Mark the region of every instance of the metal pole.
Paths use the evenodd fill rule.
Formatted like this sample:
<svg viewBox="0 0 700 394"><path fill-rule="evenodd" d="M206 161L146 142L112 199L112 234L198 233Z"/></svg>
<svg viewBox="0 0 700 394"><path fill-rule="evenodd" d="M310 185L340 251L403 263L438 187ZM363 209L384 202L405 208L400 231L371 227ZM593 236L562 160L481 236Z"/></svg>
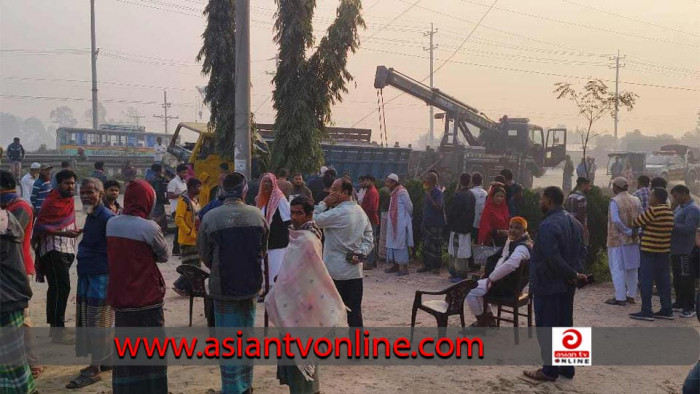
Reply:
<svg viewBox="0 0 700 394"><path fill-rule="evenodd" d="M97 91L98 93L97 84L97 68L96 64L97 58L96 37L95 28L95 0L90 0L91 14L91 59L92 81L92 125L93 129L98 129L98 100Z"/></svg>
<svg viewBox="0 0 700 394"><path fill-rule="evenodd" d="M167 135L168 129L168 107L167 96L167 92L168 91L164 90L164 102L163 106L164 110L164 133L166 133Z"/></svg>
<svg viewBox="0 0 700 394"><path fill-rule="evenodd" d="M619 106L618 101L619 95L618 97L619 80L620 58L620 52L619 49L616 58L616 69L615 92L615 107L614 130L614 136L617 141L618 135L618 120Z"/></svg>
<svg viewBox="0 0 700 394"><path fill-rule="evenodd" d="M430 73L429 78L431 91L434 86L434 80L433 76L434 72L434 49L438 47L433 45L434 39L433 41L434 35L437 31L437 30L433 28L433 24L431 21L431 26L430 31L423 34L429 36L429 47L423 50L429 50L430 58ZM431 104L430 109L430 118L429 123L430 127L429 138L429 144L433 146L434 140L434 108Z"/></svg>
<svg viewBox="0 0 700 394"><path fill-rule="evenodd" d="M250 117L250 4L250 0L235 0L236 52L235 79L235 142L234 163L236 171L243 173L250 179L251 175Z"/></svg>

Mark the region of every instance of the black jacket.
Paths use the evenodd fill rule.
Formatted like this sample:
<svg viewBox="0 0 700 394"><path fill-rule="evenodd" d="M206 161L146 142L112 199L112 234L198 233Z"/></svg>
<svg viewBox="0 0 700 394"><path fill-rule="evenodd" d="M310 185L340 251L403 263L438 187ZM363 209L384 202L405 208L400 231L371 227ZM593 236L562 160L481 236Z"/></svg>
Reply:
<svg viewBox="0 0 700 394"><path fill-rule="evenodd" d="M455 193L448 211L447 217L447 221L451 231L460 234L467 234L472 233L475 214L475 195L468 189L460 189Z"/></svg>
<svg viewBox="0 0 700 394"><path fill-rule="evenodd" d="M0 310L3 313L12 312L25 309L28 305L28 302L32 295L23 261L22 248L22 242L24 235L23 229L17 219L9 211L1 210L0 216L7 215L8 221L8 225L6 229L0 228ZM0 223L4 220L0 217Z"/></svg>

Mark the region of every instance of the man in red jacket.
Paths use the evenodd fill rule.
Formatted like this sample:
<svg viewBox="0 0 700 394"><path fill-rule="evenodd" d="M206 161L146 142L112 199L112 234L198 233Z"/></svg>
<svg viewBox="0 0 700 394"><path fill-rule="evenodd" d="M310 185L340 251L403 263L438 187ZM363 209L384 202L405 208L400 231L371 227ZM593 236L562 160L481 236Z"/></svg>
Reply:
<svg viewBox="0 0 700 394"><path fill-rule="evenodd" d="M123 214L109 220L106 228L109 275L107 302L115 311L115 327L164 327L163 300L165 293L165 283L156 263L169 261L168 244L159 225L148 219L156 202L155 192L148 182L138 179L130 182L125 190ZM115 366L113 372L113 392L130 394L143 392L168 394L167 366Z"/></svg>
<svg viewBox="0 0 700 394"><path fill-rule="evenodd" d="M378 214L379 204L379 194L375 186L375 178L371 175L365 175L361 186L366 190L362 200L361 206L368 217L373 229L374 243L374 247L367 257L366 265L365 263L363 268L369 270L377 267L377 247L379 236L379 218Z"/></svg>

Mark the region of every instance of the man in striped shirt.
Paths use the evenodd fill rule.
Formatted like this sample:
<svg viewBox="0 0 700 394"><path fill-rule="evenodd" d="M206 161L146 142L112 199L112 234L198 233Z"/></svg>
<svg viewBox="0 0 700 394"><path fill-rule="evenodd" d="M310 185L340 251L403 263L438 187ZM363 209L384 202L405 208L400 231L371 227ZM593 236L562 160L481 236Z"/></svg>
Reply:
<svg viewBox="0 0 700 394"><path fill-rule="evenodd" d="M640 312L630 314L631 319L652 321L656 318L670 320L674 319L671 303L670 256L671 235L674 222L674 215L667 203L668 195L664 188L654 188L649 194L649 208L633 222L633 226L643 228L643 232L641 236L641 253L640 276L642 305ZM653 314L651 303L653 283L655 282L660 296L661 310Z"/></svg>
<svg viewBox="0 0 700 394"><path fill-rule="evenodd" d="M37 215L46 197L52 189L51 184L51 170L54 168L50 165L43 165L40 167L40 171L38 179L34 182L33 189L31 194L30 201L34 209L34 214Z"/></svg>

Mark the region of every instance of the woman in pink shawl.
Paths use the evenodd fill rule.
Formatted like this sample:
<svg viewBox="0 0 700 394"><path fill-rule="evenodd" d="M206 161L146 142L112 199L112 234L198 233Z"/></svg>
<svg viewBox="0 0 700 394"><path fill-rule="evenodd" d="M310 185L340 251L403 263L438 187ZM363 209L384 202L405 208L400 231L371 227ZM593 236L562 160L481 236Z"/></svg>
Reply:
<svg viewBox="0 0 700 394"><path fill-rule="evenodd" d="M289 242L289 233L288 228L291 222L290 209L289 203L284 194L278 186L276 176L271 173L265 173L261 178L259 191L255 199L256 205L261 211L267 222L270 230L268 245L268 267L269 269L267 278L271 288L278 273L287 247ZM259 301L263 301L262 297Z"/></svg>

